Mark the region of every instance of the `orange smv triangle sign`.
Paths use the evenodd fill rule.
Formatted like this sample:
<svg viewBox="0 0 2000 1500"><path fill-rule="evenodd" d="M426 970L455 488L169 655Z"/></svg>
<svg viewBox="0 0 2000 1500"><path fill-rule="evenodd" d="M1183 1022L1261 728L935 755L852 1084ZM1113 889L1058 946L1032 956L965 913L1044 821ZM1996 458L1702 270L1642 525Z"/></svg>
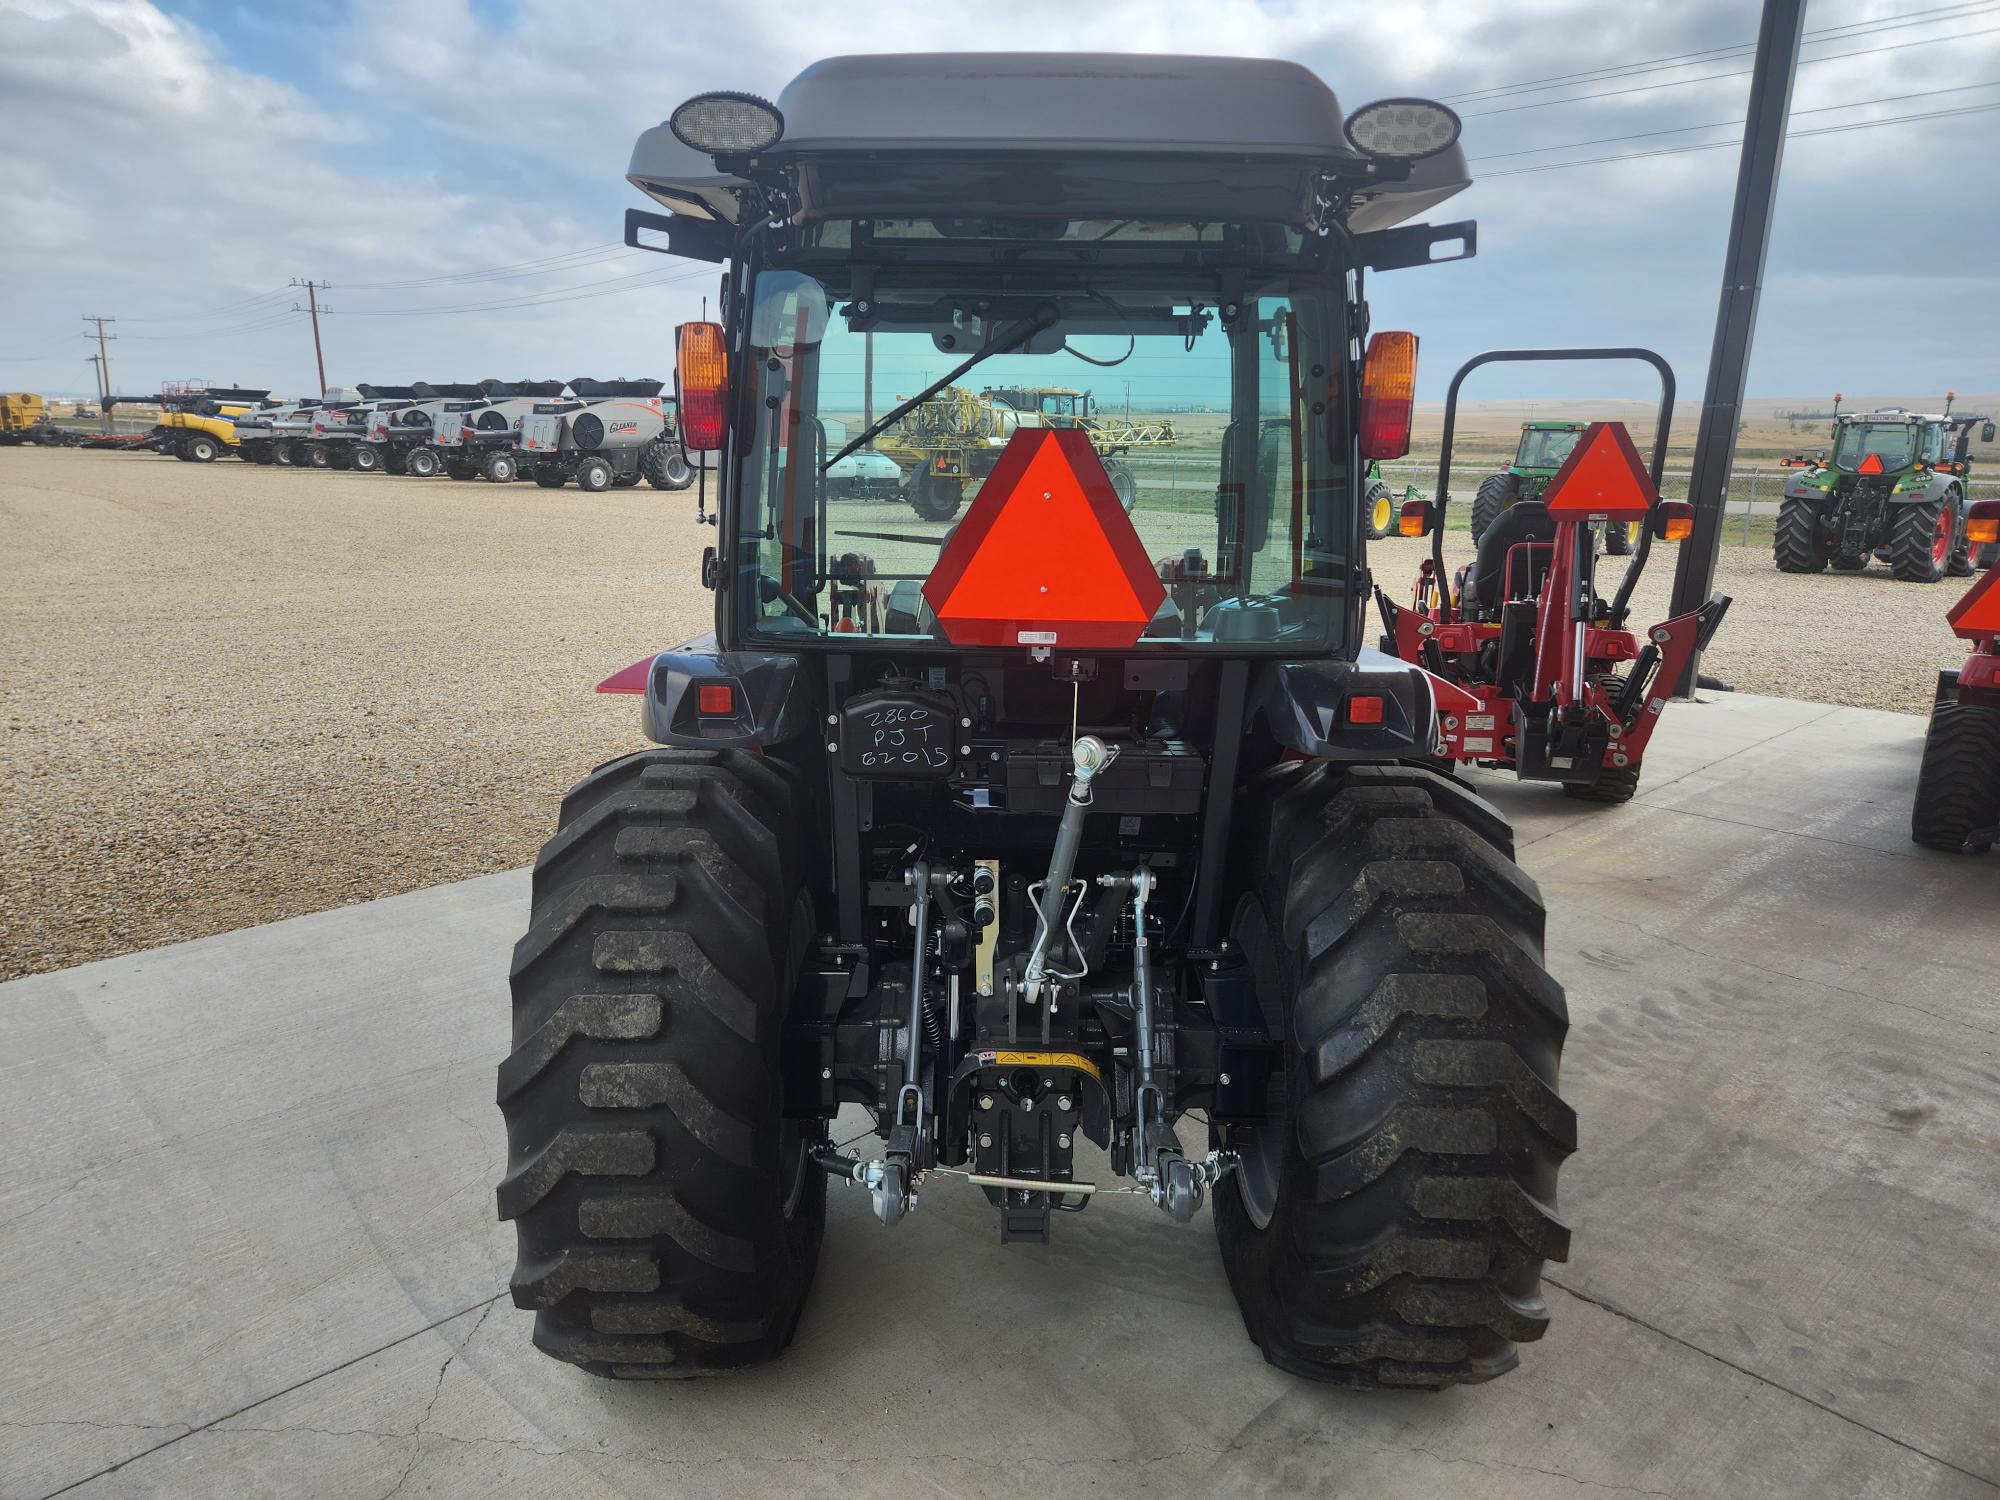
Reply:
<svg viewBox="0 0 2000 1500"><path fill-rule="evenodd" d="M1659 497L1623 422L1597 423L1587 427L1568 457L1549 482L1543 500L1550 514L1575 519L1586 517L1625 521L1644 519Z"/></svg>
<svg viewBox="0 0 2000 1500"><path fill-rule="evenodd" d="M945 544L922 590L946 636L953 644L1112 649L1133 645L1166 596L1129 517L1120 504L1099 458L1084 431L1022 428L1015 432L961 523Z"/></svg>
<svg viewBox="0 0 2000 1500"><path fill-rule="evenodd" d="M1955 634L1973 639L2000 634L2000 564L1989 568L1963 597L1947 612L1946 621Z"/></svg>

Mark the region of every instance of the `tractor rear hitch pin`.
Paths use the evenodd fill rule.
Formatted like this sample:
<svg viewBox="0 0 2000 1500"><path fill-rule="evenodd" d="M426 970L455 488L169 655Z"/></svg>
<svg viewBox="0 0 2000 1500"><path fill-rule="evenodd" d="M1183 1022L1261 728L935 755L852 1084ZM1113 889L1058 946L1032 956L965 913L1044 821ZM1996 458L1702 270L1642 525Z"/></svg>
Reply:
<svg viewBox="0 0 2000 1500"><path fill-rule="evenodd" d="M896 1224L906 1212L917 1207L918 1195L902 1161L877 1158L866 1160L844 1155L829 1147L813 1154L812 1161L829 1175L859 1183L868 1190L873 1210L885 1227Z"/></svg>

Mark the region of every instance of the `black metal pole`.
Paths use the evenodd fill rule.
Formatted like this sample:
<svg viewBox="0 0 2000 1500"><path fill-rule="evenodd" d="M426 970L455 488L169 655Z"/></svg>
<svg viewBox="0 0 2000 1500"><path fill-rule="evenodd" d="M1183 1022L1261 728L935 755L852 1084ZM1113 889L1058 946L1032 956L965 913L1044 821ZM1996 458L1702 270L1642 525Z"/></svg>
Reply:
<svg viewBox="0 0 2000 1500"><path fill-rule="evenodd" d="M1740 423L1749 357L1768 246L1806 0L1764 0L1715 331L1689 485L1695 513L1692 534L1682 545L1672 592L1672 616L1696 610L1712 593L1723 530L1725 495ZM1684 696L1692 692L1699 668L1699 652L1692 655L1676 691Z"/></svg>

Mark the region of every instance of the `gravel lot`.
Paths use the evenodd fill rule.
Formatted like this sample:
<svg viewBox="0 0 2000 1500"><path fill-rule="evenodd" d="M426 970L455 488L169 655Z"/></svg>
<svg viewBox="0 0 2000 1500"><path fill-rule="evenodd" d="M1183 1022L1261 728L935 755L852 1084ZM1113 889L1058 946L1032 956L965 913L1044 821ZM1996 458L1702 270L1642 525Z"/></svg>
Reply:
<svg viewBox="0 0 2000 1500"><path fill-rule="evenodd" d="M24 448L0 451L0 591L6 613L0 679L8 729L0 760L0 977L12 977L524 864L550 830L560 792L594 764L640 745L634 700L592 695L599 676L708 627L710 599L694 584L697 554L712 534L694 524L692 497L639 489L586 498L577 491L176 461L157 457ZM1724 548L1721 585L1737 598L1708 667L1743 690L1923 713L1936 669L1963 659L1942 618L1961 585L1898 585L1883 571L1796 579L1775 573L1764 550ZM1399 597L1413 576L1420 543L1379 543L1374 570ZM1640 593L1640 617L1662 613L1670 569L1657 567ZM1450 538L1448 561L1467 555L1464 536Z"/></svg>

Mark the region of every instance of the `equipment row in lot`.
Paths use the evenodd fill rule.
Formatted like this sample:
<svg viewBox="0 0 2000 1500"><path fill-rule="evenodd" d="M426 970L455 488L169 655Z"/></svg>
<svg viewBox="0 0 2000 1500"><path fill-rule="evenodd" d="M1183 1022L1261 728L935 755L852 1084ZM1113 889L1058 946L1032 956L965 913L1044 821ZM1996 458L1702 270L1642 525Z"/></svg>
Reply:
<svg viewBox="0 0 2000 1500"><path fill-rule="evenodd" d="M189 462L210 462L232 451L248 462L428 477L442 472L457 480L482 477L500 483L527 476L549 489L573 482L590 493L637 484L644 478L660 489L679 490L691 484L695 474L683 451L669 396L659 380L571 380L365 386L316 398L273 400L267 391L217 389L163 402L163 419L149 445Z"/></svg>

